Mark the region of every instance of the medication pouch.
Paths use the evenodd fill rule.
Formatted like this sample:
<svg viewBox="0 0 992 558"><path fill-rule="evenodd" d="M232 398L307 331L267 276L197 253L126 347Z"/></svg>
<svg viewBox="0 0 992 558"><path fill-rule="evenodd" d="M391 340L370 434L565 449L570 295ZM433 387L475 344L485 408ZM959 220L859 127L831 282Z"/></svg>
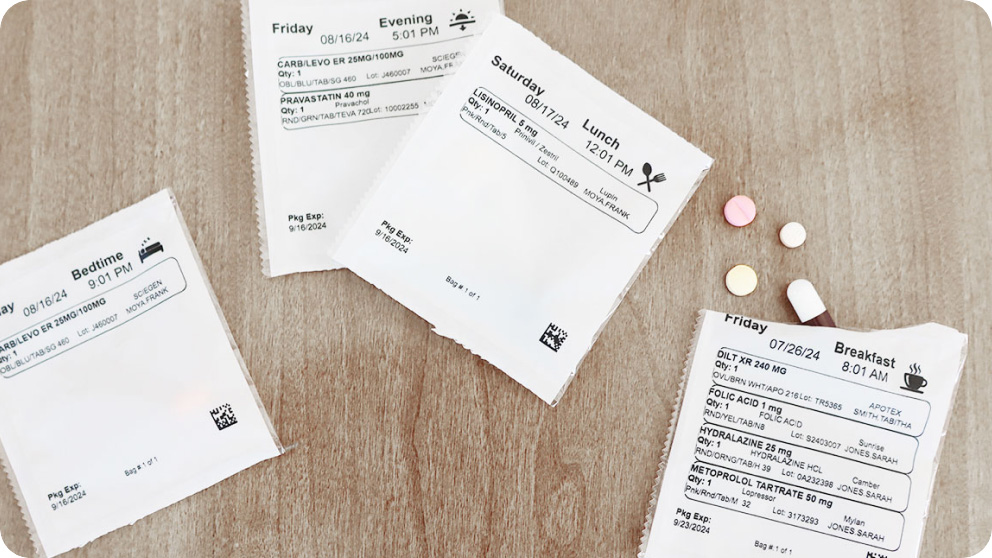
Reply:
<svg viewBox="0 0 992 558"><path fill-rule="evenodd" d="M55 557L181 500L262 461L282 454L283 448L258 397L170 191L164 191L65 238L0 266L0 455L39 555Z"/></svg>
<svg viewBox="0 0 992 558"><path fill-rule="evenodd" d="M860 332L831 328L778 324L731 314L703 311L700 315L659 471L639 555L643 558L683 558L797 556L808 558L862 557L917 558L949 415L966 356L967 336L945 326L929 324L897 330Z"/></svg>
<svg viewBox="0 0 992 558"><path fill-rule="evenodd" d="M334 258L431 323L438 334L453 339L497 367L550 404L557 403L583 359L638 274L708 172L713 160L509 19L497 15L428 114L414 130L334 252Z"/></svg>

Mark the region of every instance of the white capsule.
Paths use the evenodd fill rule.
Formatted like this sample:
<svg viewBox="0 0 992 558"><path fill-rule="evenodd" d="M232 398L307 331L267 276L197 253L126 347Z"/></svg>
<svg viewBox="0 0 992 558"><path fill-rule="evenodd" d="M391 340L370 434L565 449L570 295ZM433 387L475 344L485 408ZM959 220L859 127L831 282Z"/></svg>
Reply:
<svg viewBox="0 0 992 558"><path fill-rule="evenodd" d="M815 288L808 280L796 280L789 285L787 292L788 298L800 320L803 324L809 322L827 312L826 308Z"/></svg>

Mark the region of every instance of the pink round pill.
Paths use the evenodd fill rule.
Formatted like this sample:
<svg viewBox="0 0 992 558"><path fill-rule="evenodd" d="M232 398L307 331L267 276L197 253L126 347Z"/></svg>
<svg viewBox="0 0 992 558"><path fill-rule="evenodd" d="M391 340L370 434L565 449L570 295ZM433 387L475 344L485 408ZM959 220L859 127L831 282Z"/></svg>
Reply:
<svg viewBox="0 0 992 558"><path fill-rule="evenodd" d="M728 223L736 227L745 227L752 223L756 217L756 206L753 200L748 197L743 195L739 195L729 200L724 208L724 215Z"/></svg>

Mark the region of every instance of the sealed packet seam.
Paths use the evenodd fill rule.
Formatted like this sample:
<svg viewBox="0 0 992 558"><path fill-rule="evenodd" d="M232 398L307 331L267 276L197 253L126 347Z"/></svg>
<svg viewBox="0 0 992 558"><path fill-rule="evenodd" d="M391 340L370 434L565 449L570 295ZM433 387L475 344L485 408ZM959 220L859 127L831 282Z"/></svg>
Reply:
<svg viewBox="0 0 992 558"><path fill-rule="evenodd" d="M28 529L30 539L36 555L42 558L47 556L41 544L39 535L36 527L29 513L24 496L3 445L2 439L0 442L0 463L7 477L9 483L12 488L18 508L25 523Z"/></svg>
<svg viewBox="0 0 992 558"><path fill-rule="evenodd" d="M255 90L251 39L250 0L242 0L241 7L243 53L245 66L246 94L250 133L251 157L251 168L260 251L260 255L263 274L267 277L272 277L271 265L268 242L268 234L262 180L257 109L256 105L257 97Z"/></svg>
<svg viewBox="0 0 992 558"><path fill-rule="evenodd" d="M691 367L695 356L707 312L706 310L699 310L697 317L690 347L685 359L676 399L657 472L649 501L648 508L638 551L638 558L644 558L657 507L663 479L666 469L685 394Z"/></svg>
<svg viewBox="0 0 992 558"><path fill-rule="evenodd" d="M210 298L241 371L280 456L286 451L279 438L258 393L254 382L252 378L217 298L204 266L173 192L167 188L177 219L189 245L192 256L200 273L207 292Z"/></svg>

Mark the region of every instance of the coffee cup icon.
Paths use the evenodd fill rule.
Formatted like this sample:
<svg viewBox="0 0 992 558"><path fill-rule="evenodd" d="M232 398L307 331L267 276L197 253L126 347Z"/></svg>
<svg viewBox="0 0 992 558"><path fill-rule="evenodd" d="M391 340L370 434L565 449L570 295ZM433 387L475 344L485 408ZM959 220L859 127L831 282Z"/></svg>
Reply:
<svg viewBox="0 0 992 558"><path fill-rule="evenodd" d="M920 374L921 372L920 367L916 364L914 364L910 367L911 371L904 374L904 380L905 386L901 389L917 393L923 393L922 389L928 385L928 381Z"/></svg>

